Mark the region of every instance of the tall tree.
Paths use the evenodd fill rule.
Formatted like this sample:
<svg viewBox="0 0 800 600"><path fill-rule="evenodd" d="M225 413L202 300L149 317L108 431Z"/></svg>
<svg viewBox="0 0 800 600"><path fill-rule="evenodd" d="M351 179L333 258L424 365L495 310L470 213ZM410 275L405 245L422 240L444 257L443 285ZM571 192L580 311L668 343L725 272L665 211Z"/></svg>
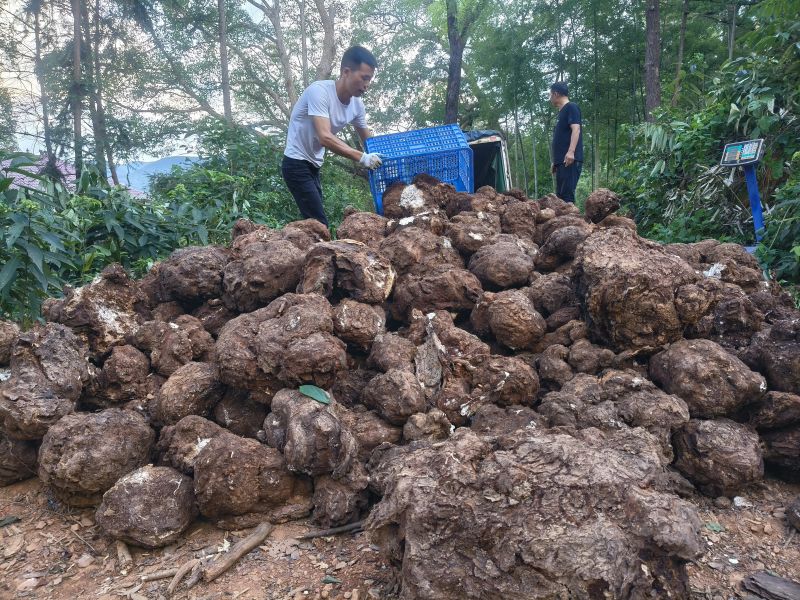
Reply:
<svg viewBox="0 0 800 600"><path fill-rule="evenodd" d="M446 10L447 34L449 49L448 77L447 82L444 123L456 123L458 119L458 112L461 89L463 55L471 29L475 22L480 16L487 4L486 0L463 1L463 8L459 16L459 2L455 0L445 0Z"/></svg>
<svg viewBox="0 0 800 600"><path fill-rule="evenodd" d="M52 171L55 166L55 156L53 150L53 145L50 118L50 111L48 91L44 77L45 70L42 58L42 39L41 14L44 2L40 0L31 0L26 7L26 12L33 16L34 52L34 72L39 89L42 117L43 134L48 170Z"/></svg>
<svg viewBox="0 0 800 600"><path fill-rule="evenodd" d="M225 0L217 0L219 25L218 27L219 35L219 49L220 59L221 81L223 101L223 113L226 121L230 126L233 122L231 100L231 96L229 70L227 46L227 21Z"/></svg>
<svg viewBox="0 0 800 600"><path fill-rule="evenodd" d="M83 167L82 108L82 99L83 95L81 67L81 48L82 44L81 25L81 0L71 0L71 5L73 20L73 72L71 98L72 104L75 165L76 177L80 178L80 173Z"/></svg>
<svg viewBox="0 0 800 600"><path fill-rule="evenodd" d="M728 50L728 61L732 60L734 52L736 33L736 20L738 9L737 2L735 1L728 6L729 19L728 20L727 44Z"/></svg>
<svg viewBox="0 0 800 600"><path fill-rule="evenodd" d="M661 104L660 90L660 56L661 46L660 23L660 0L647 0L646 19L646 43L645 66L645 120L653 121L653 110Z"/></svg>
<svg viewBox="0 0 800 600"><path fill-rule="evenodd" d="M106 140L102 100L102 75L100 65L100 48L101 44L100 25L100 5L99 0L95 0L91 19L85 2L81 5L84 36L82 43L85 50L85 59L87 75L83 84L83 89L86 99L92 125L92 135L94 143L94 149L95 163L99 172L104 178L107 172L106 151Z"/></svg>
<svg viewBox="0 0 800 600"><path fill-rule="evenodd" d="M683 69L683 60L685 44L689 7L689 0L683 0L682 5L678 52L676 64L676 73L674 81L674 89L671 101L671 107L677 106L681 84L681 76Z"/></svg>

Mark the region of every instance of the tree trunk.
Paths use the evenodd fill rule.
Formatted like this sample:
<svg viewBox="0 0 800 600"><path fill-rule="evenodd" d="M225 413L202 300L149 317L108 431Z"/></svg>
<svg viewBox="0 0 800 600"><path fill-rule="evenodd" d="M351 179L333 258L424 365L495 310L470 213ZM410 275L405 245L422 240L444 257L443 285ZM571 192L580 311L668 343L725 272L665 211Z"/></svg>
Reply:
<svg viewBox="0 0 800 600"><path fill-rule="evenodd" d="M83 157L81 121L82 117L82 94L81 59L81 0L71 0L71 4L73 16L73 76L71 97L73 114L73 126L75 161L76 183L80 177L83 165Z"/></svg>
<svg viewBox="0 0 800 600"><path fill-rule="evenodd" d="M308 87L309 83L308 76L308 52L306 34L307 36L305 0L301 0L300 5L301 52L302 68L302 77L304 88Z"/></svg>
<svg viewBox="0 0 800 600"><path fill-rule="evenodd" d="M599 82L598 67L598 30L597 7L596 0L593 0L592 5L593 13L592 17L593 39L593 91L592 148L592 190L594 190L596 184L600 179L600 161L597 160L599 152L599 142L596 138L598 137L600 120L598 113L599 96L598 89Z"/></svg>
<svg viewBox="0 0 800 600"><path fill-rule="evenodd" d="M536 121L534 120L533 113L530 113L531 133L532 155L533 160L534 198L538 198L538 164L537 157L536 134Z"/></svg>
<svg viewBox="0 0 800 600"><path fill-rule="evenodd" d="M41 56L41 30L39 18L40 17L39 10L34 11L34 26L35 46L34 65L37 81L40 91L40 98L42 107L43 125L43 131L47 163L49 167L55 166L55 156L53 152L52 141L52 132L50 123L49 104L49 98L44 80L44 69Z"/></svg>
<svg viewBox="0 0 800 600"><path fill-rule="evenodd" d="M262 10L272 24L274 32L274 41L275 47L281 66L282 76L285 88L289 101L289 106L294 106L299 97L293 79L293 75L291 65L291 58L286 47L283 28L283 24L280 12L280 0L273 0L272 5L268 5L257 0L249 0L250 3ZM323 0L316 0L318 5L324 5ZM327 40L328 34L326 29L325 36ZM323 48L324 54L327 48Z"/></svg>
<svg viewBox="0 0 800 600"><path fill-rule="evenodd" d="M728 59L730 62L733 58L735 42L736 28L737 3L735 2L729 6L729 15L728 42Z"/></svg>
<svg viewBox="0 0 800 600"><path fill-rule="evenodd" d="M457 123L461 82L461 71L464 48L464 39L459 33L457 18L457 0L446 0L448 41L449 45L449 55L448 76L445 106L445 124Z"/></svg>
<svg viewBox="0 0 800 600"><path fill-rule="evenodd" d="M322 54L316 70L315 80L329 79L333 71L333 64L335 53L335 43L336 39L335 26L335 6L331 5L330 9L326 8L324 0L315 0L315 4L320 18L324 33L322 47Z"/></svg>
<svg viewBox="0 0 800 600"><path fill-rule="evenodd" d="M95 93L99 124L103 143L102 144L103 150L105 154L107 168L110 172L114 185L119 185L119 181L113 156L113 151L111 143L108 137L108 132L106 127L105 110L103 102L103 74L100 59L100 0L95 0L95 40L94 44L95 52Z"/></svg>
<svg viewBox="0 0 800 600"><path fill-rule="evenodd" d="M83 3L81 8L84 31L84 45L88 53L87 60L87 68L91 77L88 82L86 91L89 97L88 107L92 124L92 132L94 139L94 149L95 163L98 171L105 181L107 177L106 157L106 139L102 115L102 106L100 98L100 72L99 49L100 40L99 29L99 0L95 0L95 4L93 12L93 19L89 19L88 7Z"/></svg>
<svg viewBox="0 0 800 600"><path fill-rule="evenodd" d="M519 127L518 112L516 105L516 101L515 99L514 114L514 119L516 139L517 144L519 145L522 162L522 168L524 187L525 195L529 194L526 161L524 145Z"/></svg>
<svg viewBox="0 0 800 600"><path fill-rule="evenodd" d="M222 93L223 97L223 112L225 120L228 125L232 125L233 121L232 112L227 45L227 25L225 0L218 0L219 36L219 45Z"/></svg>
<svg viewBox="0 0 800 600"><path fill-rule="evenodd" d="M678 53L673 95L671 101L671 107L677 107L682 79L681 73L683 67L682 63L684 54L686 30L688 17L689 0L683 0L681 22L680 28Z"/></svg>
<svg viewBox="0 0 800 600"><path fill-rule="evenodd" d="M660 55L660 0L648 0L646 15L646 42L645 65L645 118L649 123L654 120L652 111L660 105L660 79L659 75Z"/></svg>

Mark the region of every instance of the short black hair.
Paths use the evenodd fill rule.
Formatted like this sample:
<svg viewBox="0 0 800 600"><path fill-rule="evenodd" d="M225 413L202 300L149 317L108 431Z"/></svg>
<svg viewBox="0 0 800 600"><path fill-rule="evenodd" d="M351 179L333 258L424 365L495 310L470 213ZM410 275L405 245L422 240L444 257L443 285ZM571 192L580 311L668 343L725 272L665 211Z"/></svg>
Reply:
<svg viewBox="0 0 800 600"><path fill-rule="evenodd" d="M377 61L374 55L368 50L362 46L358 45L351 47L346 50L342 58L341 65L341 69L349 68L355 70L359 68L362 63L366 64L374 69L377 69Z"/></svg>
<svg viewBox="0 0 800 600"><path fill-rule="evenodd" d="M564 82L561 81L553 83L550 87L550 90L562 96L569 97L569 90L567 84Z"/></svg>

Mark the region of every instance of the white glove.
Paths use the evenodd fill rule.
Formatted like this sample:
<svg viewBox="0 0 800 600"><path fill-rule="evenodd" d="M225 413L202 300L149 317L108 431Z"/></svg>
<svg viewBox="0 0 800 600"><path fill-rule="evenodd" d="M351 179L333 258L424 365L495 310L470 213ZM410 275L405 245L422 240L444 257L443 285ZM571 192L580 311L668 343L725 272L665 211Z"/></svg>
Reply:
<svg viewBox="0 0 800 600"><path fill-rule="evenodd" d="M382 159L380 153L368 153L364 152L359 160L359 163L369 169L374 169L382 165Z"/></svg>

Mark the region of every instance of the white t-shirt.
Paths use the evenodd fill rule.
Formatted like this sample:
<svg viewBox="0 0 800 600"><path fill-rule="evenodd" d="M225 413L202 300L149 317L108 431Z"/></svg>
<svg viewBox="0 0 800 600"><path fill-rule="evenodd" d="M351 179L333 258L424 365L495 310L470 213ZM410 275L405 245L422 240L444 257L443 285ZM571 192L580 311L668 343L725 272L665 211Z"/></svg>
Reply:
<svg viewBox="0 0 800 600"><path fill-rule="evenodd" d="M286 148L284 154L290 158L309 161L319 167L322 166L325 150L318 139L311 116L325 117L329 119L331 132L335 135L350 123L362 128L367 128L366 116L363 100L354 96L346 106L338 98L333 79L313 82L300 96L292 111L288 130Z"/></svg>

